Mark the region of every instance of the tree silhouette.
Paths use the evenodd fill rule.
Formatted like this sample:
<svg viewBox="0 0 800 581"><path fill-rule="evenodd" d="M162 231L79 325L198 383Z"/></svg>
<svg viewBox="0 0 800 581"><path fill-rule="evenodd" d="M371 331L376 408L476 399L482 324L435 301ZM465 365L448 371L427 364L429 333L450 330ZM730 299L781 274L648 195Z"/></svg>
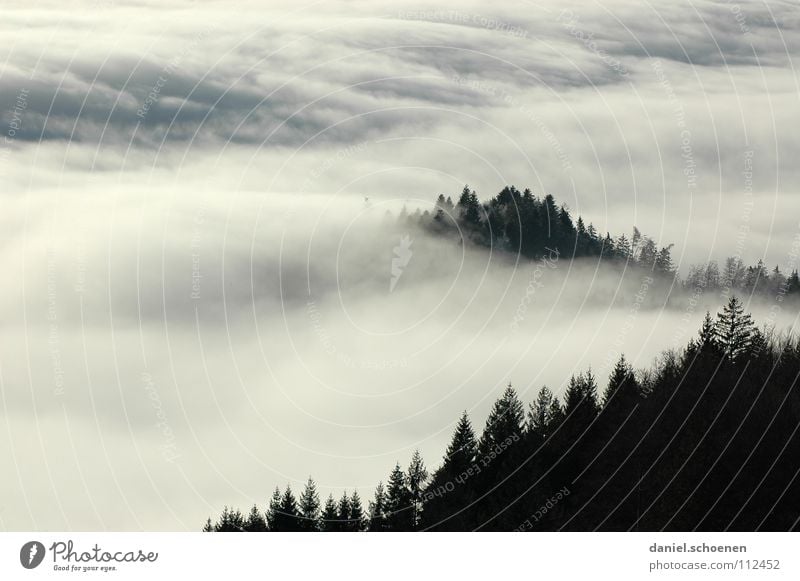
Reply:
<svg viewBox="0 0 800 581"><path fill-rule="evenodd" d="M320 530L327 532L334 532L339 530L340 526L338 509L332 493L327 499L321 515L320 524Z"/></svg>
<svg viewBox="0 0 800 581"><path fill-rule="evenodd" d="M405 474L398 463L392 471L389 477L388 482L386 504L386 525L388 530L395 531L409 531L413 529L413 510L411 505L412 501L411 494L407 486Z"/></svg>
<svg viewBox="0 0 800 581"><path fill-rule="evenodd" d="M369 517L368 530L371 532L382 532L388 529L387 518L387 496L382 482L379 482L375 489L374 498L370 503L369 508Z"/></svg>
<svg viewBox="0 0 800 581"><path fill-rule="evenodd" d="M736 297L732 295L722 312L718 314L715 329L715 336L717 343L724 354L734 360L748 353L751 347L755 331L751 316L745 313L743 307Z"/></svg>
<svg viewBox="0 0 800 581"><path fill-rule="evenodd" d="M263 515L256 505L254 504L251 509L243 526L244 530L250 532L264 532L268 530L266 521Z"/></svg>
<svg viewBox="0 0 800 581"><path fill-rule="evenodd" d="M320 502L315 483L310 476L304 490L299 499L299 514L302 517L299 522L300 529L304 531L318 531L320 528L319 517L320 519Z"/></svg>

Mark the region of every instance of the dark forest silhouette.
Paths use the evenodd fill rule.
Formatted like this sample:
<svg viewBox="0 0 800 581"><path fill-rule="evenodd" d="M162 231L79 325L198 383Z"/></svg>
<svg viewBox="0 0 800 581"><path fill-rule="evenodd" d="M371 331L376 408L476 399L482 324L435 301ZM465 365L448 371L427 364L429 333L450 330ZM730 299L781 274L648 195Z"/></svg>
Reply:
<svg viewBox="0 0 800 581"><path fill-rule="evenodd" d="M357 492L344 493L338 501L331 496L322 505L312 478L297 499L289 486L282 493L277 487L265 512L255 505L246 516L236 509L225 508L215 523L208 519L205 531L408 531L703 530L793 530L800 520L800 396L795 388L800 374L800 343L795 337L776 337L758 329L735 296L714 319L708 313L696 338L680 351L664 352L653 369L635 372L622 356L617 363L602 394L591 370L570 379L561 401L545 386L526 408L511 384L494 404L480 437L474 431L466 411L461 415L440 466L430 475L417 451L405 470L397 463L384 483L379 483L366 511Z"/></svg>
<svg viewBox="0 0 800 581"><path fill-rule="evenodd" d="M681 350L664 352L652 369L635 371L621 356L602 391L591 370L570 378L560 400L546 385L526 407L511 384L494 404L481 435L477 435L465 411L459 419L440 466L430 473L416 451L405 469L397 463L365 508L356 490L321 501L311 477L298 498L288 485L284 491L276 488L265 510L253 505L248 514L226 507L216 521L208 519L204 531L393 531L718 530L793 530L800 524L800 396L795 388L800 374L800 340L757 328L736 296L713 318L708 312L698 335ZM487 203L481 203L474 191L465 186L457 202L440 195L432 211L403 212L388 219L462 242L497 248L530 260L555 253L565 258L593 257L651 271L656 279L690 290L723 290L723 296L760 293L779 301L800 291L797 270L786 276L777 267L769 273L762 263L746 267L739 258L728 258L721 269L715 262L694 266L682 281L671 259L671 245L661 247L634 228L632 236L601 234L548 195L541 198L508 186Z"/></svg>
<svg viewBox="0 0 800 581"><path fill-rule="evenodd" d="M714 261L693 265L683 280L679 277L671 256L672 244L660 247L654 240L634 227L630 236L623 234L616 236L599 233L592 223L586 224L580 215L575 221L566 205L558 204L552 195L536 196L527 188L522 192L510 185L486 203L481 203L475 191L465 186L457 201L443 195L438 196L432 211L418 209L409 214L405 207L397 218L403 225L422 228L430 233L454 236L480 246L489 246L533 260L557 252L563 258L591 258L651 270L659 280L677 284L691 292L701 289L708 292L727 288L745 294L760 294L772 297L800 296L800 277L796 268L786 274L777 266L769 270L760 259L755 265L745 265L740 257L729 257L721 265Z"/></svg>

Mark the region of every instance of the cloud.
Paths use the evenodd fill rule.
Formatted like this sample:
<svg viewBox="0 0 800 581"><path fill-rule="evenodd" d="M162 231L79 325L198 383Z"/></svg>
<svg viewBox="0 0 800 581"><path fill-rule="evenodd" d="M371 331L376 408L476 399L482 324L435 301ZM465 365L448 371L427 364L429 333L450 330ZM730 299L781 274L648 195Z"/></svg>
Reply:
<svg viewBox="0 0 800 581"><path fill-rule="evenodd" d="M0 442L0 460L18 472L0 487L0 527L11 529L193 529L224 504L264 504L274 484L299 486L313 471L324 493L359 488L363 498L392 465L419 446L429 464L436 464L461 409L480 427L493 400L510 380L528 401L543 383L559 392L571 374L592 366L604 382L611 342L640 366L691 337L706 308L714 311L721 298L705 295L698 305L654 292L628 326L640 276L561 260L532 298L527 293L536 265L427 236L383 217L405 206L429 209L438 193L455 196L467 182L485 199L509 183L554 195L601 230L629 231L634 224L674 250L684 272L690 263L731 254L744 231L743 258L787 266L798 227L797 111L797 19L789 3L701 2L684 6L636 6L622 1L593 6L547 2L537 11L474 3L449 12L408 5L323 2L313 13L290 4L138 3L90 10L14 8L0 26L8 48L0 81L0 154L3 291L0 299L3 415L12 437ZM398 278L391 260L408 234L411 254ZM797 324L786 309L777 322L784 328ZM530 302L517 329L511 326L524 300ZM750 305L763 320L770 305Z"/></svg>

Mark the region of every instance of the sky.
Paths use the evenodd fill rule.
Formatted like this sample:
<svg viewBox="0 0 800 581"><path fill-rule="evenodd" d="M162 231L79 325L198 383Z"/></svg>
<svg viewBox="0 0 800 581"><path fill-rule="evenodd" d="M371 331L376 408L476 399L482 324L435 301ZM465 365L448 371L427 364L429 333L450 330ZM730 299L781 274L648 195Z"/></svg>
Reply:
<svg viewBox="0 0 800 581"><path fill-rule="evenodd" d="M787 271L796 268L800 237L800 84L794 67L800 48L800 14L789 1L570 2L416 3L368 2L110 2L98 1L20 3L3 9L0 77L0 258L5 276L0 281L0 460L7 476L0 482L0 530L195 530L225 505L265 505L276 485L299 491L312 473L323 495L356 489L367 498L376 482L419 447L430 467L436 466L462 409L480 430L492 402L510 381L528 402L545 383L559 394L570 375L591 367L604 384L612 357L622 350L638 367L649 367L662 350L681 347L721 297L679 298L667 304L650 288L643 308L634 307L642 276L564 260L532 264L407 232L384 218L404 206L428 208L439 194L457 196L466 183L486 200L508 184L553 196L602 231L631 232L634 225L666 246L684 274L693 263L735 255ZM785 310L772 319L781 330L796 327L795 314ZM770 304L750 305L760 321L773 314Z"/></svg>

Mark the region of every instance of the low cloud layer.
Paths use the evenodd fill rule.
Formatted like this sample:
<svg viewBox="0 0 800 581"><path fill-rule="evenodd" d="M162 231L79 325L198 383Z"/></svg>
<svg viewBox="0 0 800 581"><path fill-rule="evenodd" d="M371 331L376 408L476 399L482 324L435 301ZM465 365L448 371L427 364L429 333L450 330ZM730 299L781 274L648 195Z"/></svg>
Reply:
<svg viewBox="0 0 800 581"><path fill-rule="evenodd" d="M554 195L603 231L628 232L634 224L664 244L675 243L674 256L684 274L691 263L734 254L791 270L793 242L798 234L798 81L794 67L800 22L788 1L645 6L631 3L463 5L457 10L405 5L327 2L310 9L289 5L196 3L83 5L80 10L56 4L10 9L0 28L7 47L0 79L0 154L3 291L0 297L0 378L3 422L9 437L0 440L0 459L10 475L0 487L0 529L194 529L225 504L265 503L275 484L299 486L312 472L324 493L357 488L367 497L373 485L416 447L435 465L461 410L467 409L480 427L493 400L510 380L529 401L543 383L559 392L571 374L592 366L603 384L617 349L641 367L691 338L706 309L715 310L722 298L674 296L668 303L653 289L641 311L631 308L643 281L638 273L605 270L590 262L517 263L509 256L429 237L385 217L404 206L428 208L439 193L455 196L467 182L486 199L508 184ZM797 324L788 307L773 320L781 330ZM768 300L749 305L758 319L770 316Z"/></svg>

